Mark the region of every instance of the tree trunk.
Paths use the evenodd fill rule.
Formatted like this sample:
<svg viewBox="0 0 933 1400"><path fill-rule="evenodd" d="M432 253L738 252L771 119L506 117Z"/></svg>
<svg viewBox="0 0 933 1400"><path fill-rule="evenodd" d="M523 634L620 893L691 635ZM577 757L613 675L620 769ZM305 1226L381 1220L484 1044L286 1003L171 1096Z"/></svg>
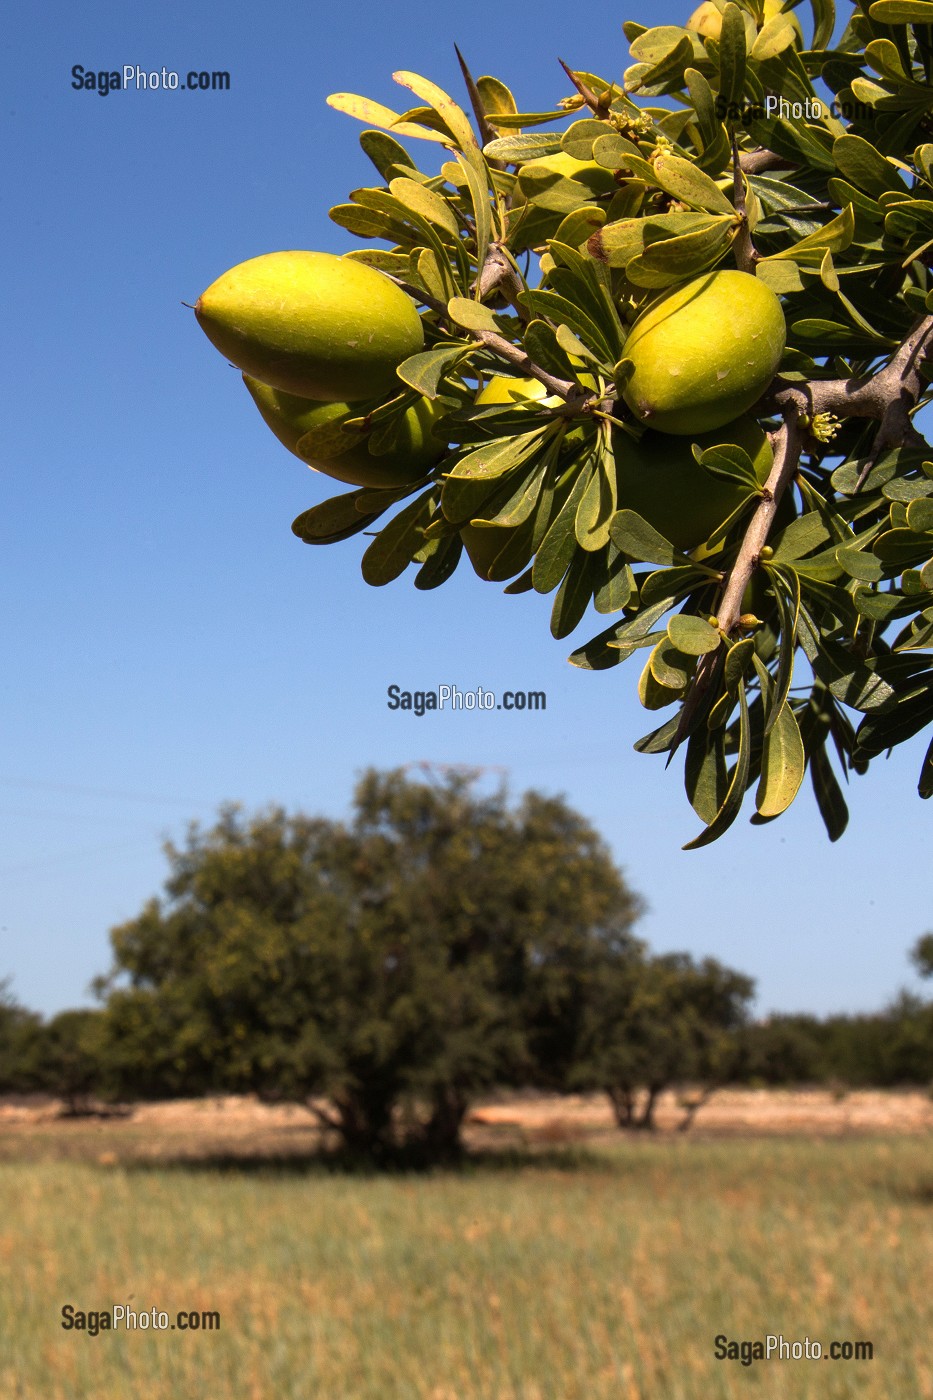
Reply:
<svg viewBox="0 0 933 1400"><path fill-rule="evenodd" d="M637 1123L638 1128L648 1131L655 1131L656 1127L654 1116L657 1101L663 1086L650 1085L647 1089L647 1097L644 1104L641 1115Z"/></svg>
<svg viewBox="0 0 933 1400"><path fill-rule="evenodd" d="M606 1091L612 1105L617 1125L621 1129L632 1127L634 1120L634 1092L632 1088L627 1086L612 1086Z"/></svg>
<svg viewBox="0 0 933 1400"><path fill-rule="evenodd" d="M462 1154L463 1147L460 1135L464 1118L468 1107L468 1100L464 1092L451 1086L445 1086L435 1093L431 1115L424 1128L423 1143L432 1160L454 1160Z"/></svg>
<svg viewBox="0 0 933 1400"><path fill-rule="evenodd" d="M710 1085L705 1087L700 1094L688 1100L684 1107L684 1117L678 1125L678 1131L685 1132L690 1128L697 1113L710 1099L718 1089L719 1085Z"/></svg>

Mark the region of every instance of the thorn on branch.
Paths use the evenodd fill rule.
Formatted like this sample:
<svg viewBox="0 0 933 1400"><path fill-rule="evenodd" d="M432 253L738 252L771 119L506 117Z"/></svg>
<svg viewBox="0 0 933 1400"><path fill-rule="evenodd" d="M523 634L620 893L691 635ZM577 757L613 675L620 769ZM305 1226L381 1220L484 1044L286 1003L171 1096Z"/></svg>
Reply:
<svg viewBox="0 0 933 1400"><path fill-rule="evenodd" d="M567 64L562 59L558 58L559 63L567 76L573 84L583 101L592 111L597 118L604 119L608 116L609 106L605 98L598 98L584 81L579 78Z"/></svg>

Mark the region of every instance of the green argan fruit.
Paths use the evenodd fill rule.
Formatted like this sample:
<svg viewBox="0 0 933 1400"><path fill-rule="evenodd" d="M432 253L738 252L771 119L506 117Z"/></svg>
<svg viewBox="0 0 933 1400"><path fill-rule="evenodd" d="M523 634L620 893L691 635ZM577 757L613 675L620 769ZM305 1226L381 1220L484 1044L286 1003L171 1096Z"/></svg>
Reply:
<svg viewBox="0 0 933 1400"><path fill-rule="evenodd" d="M288 393L326 402L352 401L378 397L398 388L396 366L423 347L423 328L413 300L381 272L360 263L326 253L307 251L283 251L260 256L239 264L221 276L202 294L194 309L200 325L217 349L239 368L260 382Z"/></svg>
<svg viewBox="0 0 933 1400"><path fill-rule="evenodd" d="M654 301L637 319L625 343L624 356L635 368L621 390L626 403L641 422L657 431L677 435L695 435L721 427L749 409L763 394L777 371L785 346L786 328L780 301L773 291L754 275L734 270L705 273Z"/></svg>
<svg viewBox="0 0 933 1400"><path fill-rule="evenodd" d="M693 442L650 431L637 444L620 432L614 436L618 508L636 511L677 548L687 552L715 537L715 532L748 496L742 486L711 474L695 460L691 450ZM721 444L731 443L742 447L751 459L759 482L764 485L772 466L773 456L767 435L752 417L743 417L729 424L728 430L718 430L693 438L702 450Z"/></svg>
<svg viewBox="0 0 933 1400"><path fill-rule="evenodd" d="M371 452L366 434L348 438L352 445L333 457L314 452L308 435L320 434L325 427L338 430L341 422L364 415L367 405L343 402L323 403L298 397L270 387L244 375L243 379L261 415L276 437L305 464L336 480L359 487L393 487L407 484L423 477L444 453L443 444L431 436L431 427L442 411L441 406L423 398L405 412L399 442L387 453L377 455Z"/></svg>
<svg viewBox="0 0 933 1400"><path fill-rule="evenodd" d="M476 397L475 402L477 406L518 403L529 401L545 400L549 405L561 402L557 396L549 396L546 387L539 380L532 378L512 378L505 376L493 376Z"/></svg>

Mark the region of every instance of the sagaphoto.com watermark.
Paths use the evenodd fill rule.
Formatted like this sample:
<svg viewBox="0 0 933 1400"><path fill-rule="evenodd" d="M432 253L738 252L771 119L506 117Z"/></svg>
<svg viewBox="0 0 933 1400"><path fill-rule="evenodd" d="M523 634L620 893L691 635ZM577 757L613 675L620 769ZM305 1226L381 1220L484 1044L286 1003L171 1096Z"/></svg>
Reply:
<svg viewBox="0 0 933 1400"><path fill-rule="evenodd" d="M429 712L447 712L506 711L519 712L530 711L541 712L547 709L547 693L540 690L507 690L498 695L495 691L479 686L474 690L460 688L453 684L441 684L431 689L408 689L399 684L390 684L387 688L387 708L391 711L399 711L411 713L420 718Z"/></svg>
<svg viewBox="0 0 933 1400"><path fill-rule="evenodd" d="M88 68L81 64L74 64L71 69L71 86L75 91L93 92L102 97L118 91L155 92L208 92L229 91L231 87L231 74L226 70L192 69L181 72L163 66L156 69L145 68L138 64L124 64L117 69Z"/></svg>

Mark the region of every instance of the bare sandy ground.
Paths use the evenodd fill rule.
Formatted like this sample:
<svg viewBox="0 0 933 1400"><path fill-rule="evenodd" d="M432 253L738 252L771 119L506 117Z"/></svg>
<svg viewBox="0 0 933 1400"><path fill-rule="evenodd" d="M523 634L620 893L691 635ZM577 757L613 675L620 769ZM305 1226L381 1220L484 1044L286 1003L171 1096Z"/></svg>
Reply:
<svg viewBox="0 0 933 1400"><path fill-rule="evenodd" d="M120 1116L67 1118L57 1102L0 1101L0 1159L48 1157L96 1160L106 1165L129 1160L192 1159L211 1157L299 1157L316 1151L321 1138L315 1116L301 1105L264 1105L251 1096L215 1096L202 1099L138 1105L126 1108ZM696 1136L804 1136L830 1138L927 1134L933 1131L933 1096L921 1091L863 1091L842 1093L821 1089L730 1089L720 1091L699 1109L689 1133ZM619 1141L619 1132L605 1096L545 1096L530 1094L504 1094L477 1103L468 1118L464 1137L473 1149L540 1148ZM657 1108L657 1137L673 1137L684 1115L684 1095L664 1094Z"/></svg>

